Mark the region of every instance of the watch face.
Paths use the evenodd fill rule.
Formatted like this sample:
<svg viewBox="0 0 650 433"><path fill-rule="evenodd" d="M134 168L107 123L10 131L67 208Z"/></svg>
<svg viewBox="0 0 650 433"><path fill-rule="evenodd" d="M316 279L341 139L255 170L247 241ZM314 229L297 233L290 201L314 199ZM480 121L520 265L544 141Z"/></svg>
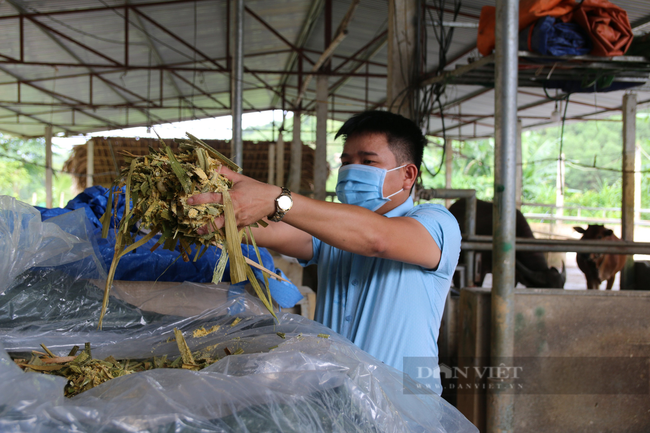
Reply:
<svg viewBox="0 0 650 433"><path fill-rule="evenodd" d="M277 199L277 201L278 207L283 211L287 211L291 209L293 203L292 199L288 196L282 196Z"/></svg>

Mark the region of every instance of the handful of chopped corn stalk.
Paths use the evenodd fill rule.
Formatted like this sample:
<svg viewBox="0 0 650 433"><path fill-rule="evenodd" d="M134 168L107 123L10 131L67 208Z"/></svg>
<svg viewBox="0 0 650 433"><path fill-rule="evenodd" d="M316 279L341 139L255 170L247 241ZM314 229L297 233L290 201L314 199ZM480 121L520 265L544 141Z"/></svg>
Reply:
<svg viewBox="0 0 650 433"><path fill-rule="evenodd" d="M248 236L255 249L259 263L261 259L250 230L237 230L233 206L228 190L232 185L228 179L219 173L219 168L225 166L236 172L242 171L236 164L197 138L188 133L188 139L178 140L180 150L175 154L161 139L161 150L149 149L149 155L138 156L123 152L130 166L123 169L110 191L106 211L101 219L103 238L107 237L114 211L121 187L125 186L125 206L124 213L116 229L115 252L106 282L101 313L98 326L100 330L108 304L110 290L120 258L146 243L160 233L160 238L151 251L162 245L166 249L174 251L178 245L182 259L189 262L194 246L193 261L198 260L212 244L222 249L221 256L215 267L212 281L217 284L221 280L229 258L231 283L238 283L248 278L256 293L271 314L275 317L266 273L276 278L280 277L249 259L244 257L240 247L243 236ZM213 203L192 206L187 204L187 199L193 195L207 192L222 192L223 204ZM222 229L203 235L196 234L196 229L210 224L223 214L226 223ZM257 267L264 272L266 291L262 290L250 266ZM150 231L136 243L134 229L138 222L138 230ZM266 222L258 221L260 225L266 226Z"/></svg>

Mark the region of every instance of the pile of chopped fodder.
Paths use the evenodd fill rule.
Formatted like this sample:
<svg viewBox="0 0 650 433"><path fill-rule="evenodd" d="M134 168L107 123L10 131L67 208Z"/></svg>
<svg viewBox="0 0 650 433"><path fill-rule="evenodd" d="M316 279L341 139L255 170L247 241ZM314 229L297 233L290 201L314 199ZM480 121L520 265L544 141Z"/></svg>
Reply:
<svg viewBox="0 0 650 433"><path fill-rule="evenodd" d="M79 347L75 345L67 357L56 357L45 345L41 345L46 353L32 350L30 359L14 357L14 362L26 372L35 372L60 376L67 379L67 383L64 389L64 396L72 397L101 384L111 379L139 372L161 368L177 368L198 371L219 360L219 357L211 357L204 353L198 352L193 355L188 346L182 332L175 328L174 332L176 341L181 355L173 360L168 359L166 355L143 360L117 360L112 355L103 360L92 358L90 344L86 342L84 350L78 353ZM244 353L241 348L232 353L225 347L225 356Z"/></svg>
<svg viewBox="0 0 650 433"><path fill-rule="evenodd" d="M131 360L127 359L117 360L113 355L101 360L92 357L90 343L86 343L83 351L79 352L79 346L74 346L67 356L56 356L43 343L41 346L45 352L33 350L29 353L16 354L10 353L14 362L26 372L48 374L64 377L67 381L64 390L65 397L72 397L95 387L114 378L150 370L164 368L172 368L199 371L221 359L215 351L216 345L192 352L189 347L182 332L174 327L174 337L167 340L167 342L176 341L180 354L173 359L168 358L168 355L156 356L146 359ZM206 336L221 329L220 324L207 329L203 327L194 330L191 335L195 338ZM227 356L245 354L244 348L235 346L223 347L223 357ZM237 316L228 326L234 328L242 319ZM319 338L328 339L330 334L317 334ZM284 340L286 337L285 333L277 332L277 336ZM275 349L278 345L267 348L269 352ZM301 334L297 334L298 339L303 338Z"/></svg>
<svg viewBox="0 0 650 433"><path fill-rule="evenodd" d="M124 152L129 166L123 169L110 191L106 211L101 220L103 226L102 235L106 239L110 226L111 218L117 219L117 215L113 215L121 188L125 187L125 206L124 213L117 226L115 252L106 283L101 314L98 326L101 330L116 269L121 257L146 243L157 235L162 234L152 250L162 245L166 249L173 251L179 246L183 260L188 261L192 255L195 262L212 244L222 249L222 253L215 267L212 281L218 284L221 280L229 259L231 283L238 283L248 279L259 297L269 311L274 315L266 272L275 278L281 278L242 255L241 241L245 236L254 246L260 264L261 259L249 226L241 230L237 228L233 206L229 193L231 182L218 171L225 166L236 172L242 171L236 164L200 140L188 133L189 139L179 140L179 150L176 154L161 140L162 146L161 150L149 149L150 153L144 156L137 156ZM187 204L187 199L194 195L208 192L222 193L223 204L213 203L192 206ZM224 216L225 224L222 229L203 235L195 233L198 228L210 224L219 216ZM265 272L266 291L263 291L256 279L250 266L258 267ZM135 235L139 230L150 231L136 242ZM256 224L266 226L266 222L261 221Z"/></svg>

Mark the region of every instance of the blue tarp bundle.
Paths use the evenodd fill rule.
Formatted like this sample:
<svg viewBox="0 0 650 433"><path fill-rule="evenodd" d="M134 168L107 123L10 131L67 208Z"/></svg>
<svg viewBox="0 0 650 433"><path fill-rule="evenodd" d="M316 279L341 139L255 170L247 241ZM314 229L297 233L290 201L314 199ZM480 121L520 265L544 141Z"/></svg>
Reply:
<svg viewBox="0 0 650 433"><path fill-rule="evenodd" d="M519 49L535 52L544 55L558 56L569 55L586 55L592 50L592 44L590 38L586 35L578 24L571 22L566 23L556 18L549 16L542 17L519 33Z"/></svg>
<svg viewBox="0 0 650 433"><path fill-rule="evenodd" d="M214 268L220 256L220 250L213 246L196 262L179 260L180 251L171 251L160 248L151 253L150 249L158 242L159 236L156 236L146 244L121 258L115 274L115 280L143 281L196 282L211 282ZM106 210L109 190L100 186L93 186L85 190L67 203L65 208L37 208L40 212L43 221L62 214L83 208L93 228L99 249L99 253L108 268L112 264L114 253L115 239L114 231L110 229L108 239L101 238L102 225L99 220ZM293 307L303 297L295 285L269 278L270 289L273 298L282 308ZM275 269L273 259L267 249L259 248L263 266L285 277L281 270ZM124 194L120 194L116 208L117 218L111 219L111 229L115 228L115 224L121 219L125 206ZM243 255L258 263L254 247L242 244ZM262 272L253 268L256 278L262 282L264 281ZM224 274L224 281L230 282L229 263Z"/></svg>

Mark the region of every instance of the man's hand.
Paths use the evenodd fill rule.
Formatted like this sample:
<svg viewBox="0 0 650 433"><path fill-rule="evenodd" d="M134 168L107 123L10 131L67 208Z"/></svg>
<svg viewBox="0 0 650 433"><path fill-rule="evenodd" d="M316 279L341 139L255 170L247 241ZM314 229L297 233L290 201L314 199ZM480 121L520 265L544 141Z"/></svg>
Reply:
<svg viewBox="0 0 650 433"><path fill-rule="evenodd" d="M222 166L219 170L219 172L234 183L229 192L232 200L238 227L241 228L250 225L275 212L275 198L280 195L281 191L279 187L262 183L246 176L242 175ZM222 193L204 193L188 198L187 203L190 205L196 205L208 203L223 203ZM204 234L208 232L222 228L224 224L224 216L216 217L212 227L205 226L196 231L200 234Z"/></svg>
<svg viewBox="0 0 650 433"><path fill-rule="evenodd" d="M236 220L239 230L275 213L275 200L282 192L280 187L263 183L225 168L221 167L219 172L234 183L229 191L233 205ZM312 256L312 239L310 234L282 222L271 222L268 227L253 228L254 237L258 246L270 248L280 253L301 259L309 260ZM188 205L196 205L208 203L223 203L222 193L204 193L188 198ZM214 220L210 227L205 226L196 231L202 235L219 229L224 226L224 219L223 215Z"/></svg>

